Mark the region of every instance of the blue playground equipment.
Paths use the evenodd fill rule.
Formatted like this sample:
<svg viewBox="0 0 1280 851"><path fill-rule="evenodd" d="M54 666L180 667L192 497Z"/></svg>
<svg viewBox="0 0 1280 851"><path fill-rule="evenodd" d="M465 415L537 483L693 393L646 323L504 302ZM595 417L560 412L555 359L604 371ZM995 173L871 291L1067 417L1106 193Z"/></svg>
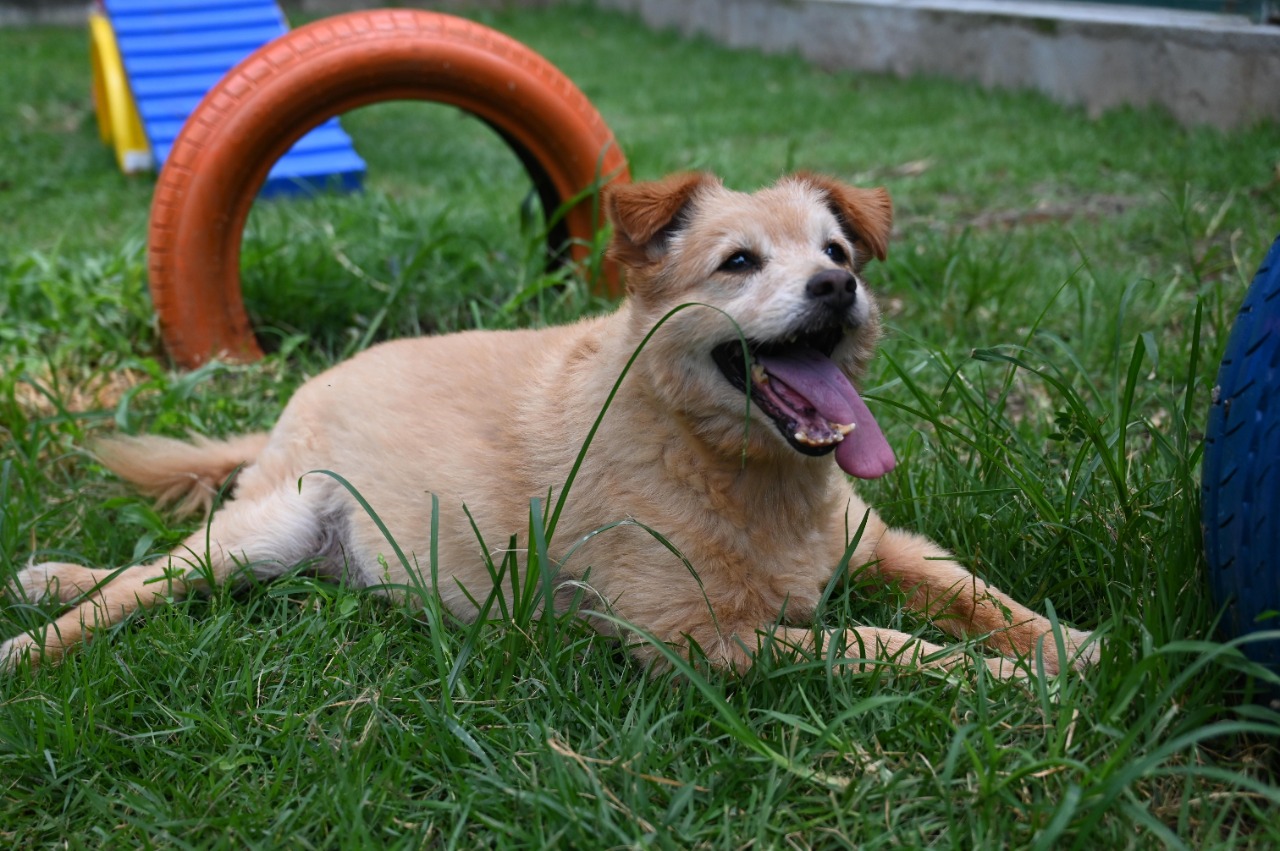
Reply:
<svg viewBox="0 0 1280 851"><path fill-rule="evenodd" d="M209 89L252 51L289 31L284 15L274 0L101 0L89 19L96 109L102 140L115 148L118 165L125 174L162 168L183 125ZM361 187L366 166L335 117L306 134L276 162L260 192L260 197L314 193L321 189L355 190Z"/></svg>
<svg viewBox="0 0 1280 851"><path fill-rule="evenodd" d="M1202 522L1212 590L1219 604L1226 606L1223 630L1232 637L1280 629L1280 238L1276 239L1253 279L1232 330L1218 374L1206 434L1202 476ZM1280 637L1247 642L1242 648L1246 655L1280 673Z"/></svg>

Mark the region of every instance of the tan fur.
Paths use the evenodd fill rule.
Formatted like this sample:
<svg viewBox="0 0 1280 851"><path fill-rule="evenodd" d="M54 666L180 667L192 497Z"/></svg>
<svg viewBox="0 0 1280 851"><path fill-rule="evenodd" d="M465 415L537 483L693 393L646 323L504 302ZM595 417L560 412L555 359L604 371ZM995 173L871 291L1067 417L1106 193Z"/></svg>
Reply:
<svg viewBox="0 0 1280 851"><path fill-rule="evenodd" d="M143 493L154 498L161 507L169 506L179 518L199 511L207 514L227 479L240 467L253 461L268 441L269 433L254 433L223 441L192 434L189 442L157 436L117 436L96 442L91 449L100 462L117 475L131 482Z"/></svg>
<svg viewBox="0 0 1280 851"><path fill-rule="evenodd" d="M1048 621L964 570L937 544L887 525L859 499L831 457L803 456L783 440L769 419L719 372L708 352L738 335L767 340L785 335L806 303L805 281L839 265L823 252L832 243L845 247L851 272L885 251L892 217L888 194L809 175L788 178L751 196L729 191L709 176L694 174L617 188L604 201L615 230L612 253L628 267L628 298L614 314L547 330L469 333L383 343L311 380L295 394L271 434L220 441L129 438L100 445L103 462L156 496L186 507L206 505L226 477L243 463L233 495L183 547L154 563L115 572L54 563L26 568L15 582L20 593L77 603L47 628L0 644L0 662L55 660L94 630L121 620L128 613L249 574L268 579L307 559L319 570L366 588L410 583L379 529L334 478L309 472L328 469L344 476L375 508L404 552L424 567L434 546L439 552L439 590L445 606L464 619L490 591L491 578L464 504L496 557L514 534L525 544L530 499L558 495L589 429L625 364L658 320L681 303L712 305L681 310L653 334L602 421L551 541L561 583L590 586L586 607L604 608L673 646L699 649L716 665L741 670L765 647L835 641L857 669L878 660L949 667L966 658L894 630L868 627L821 631L806 627L854 532L866 522L851 564L904 589L909 603L953 636L974 636L1006 656L987 661L998 676L1014 674L1013 659L1040 657L1050 673L1097 653L1083 632L1063 630L1063 659ZM855 380L871 357L879 326L874 299L858 278L857 301L832 359ZM739 250L761 259L751 275L729 275L720 264ZM653 660L658 651L624 631L622 636L638 658ZM662 532L694 567L696 575L639 524ZM439 500L439 540L429 541L432 494Z"/></svg>

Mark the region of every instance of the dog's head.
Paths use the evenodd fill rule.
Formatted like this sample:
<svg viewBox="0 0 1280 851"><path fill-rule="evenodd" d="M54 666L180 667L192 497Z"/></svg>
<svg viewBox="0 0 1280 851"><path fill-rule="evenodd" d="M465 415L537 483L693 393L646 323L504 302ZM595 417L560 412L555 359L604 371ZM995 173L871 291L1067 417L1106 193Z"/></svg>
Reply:
<svg viewBox="0 0 1280 851"><path fill-rule="evenodd" d="M657 182L616 186L606 194L605 207L615 229L610 254L627 268L627 292L637 331L646 331L667 312L684 303L704 304L679 311L656 333L638 364L665 405L684 416L700 436L727 451L743 446L744 393L751 393L750 417L765 426L748 428L747 454L771 456L796 452L813 457L834 452L842 469L868 479L892 470L895 457L852 383L862 373L879 334L879 312L860 274L870 258L884 259L892 220L891 201L884 189L858 189L818 175L797 174L751 195L728 190L712 175L678 174Z"/></svg>

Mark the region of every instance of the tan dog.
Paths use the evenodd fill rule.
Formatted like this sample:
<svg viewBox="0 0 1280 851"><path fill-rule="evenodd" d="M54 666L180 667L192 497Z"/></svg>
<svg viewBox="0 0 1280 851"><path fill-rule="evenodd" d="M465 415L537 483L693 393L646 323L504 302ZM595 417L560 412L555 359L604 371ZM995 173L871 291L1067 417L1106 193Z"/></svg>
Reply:
<svg viewBox="0 0 1280 851"><path fill-rule="evenodd" d="M317 570L364 588L412 583L376 524L335 479L309 471L333 470L359 489L413 563L428 565L433 493L439 500L438 589L449 611L470 620L494 584L464 505L490 547L528 532L530 499L558 492L618 376L647 333L675 306L692 302L658 329L619 388L573 485L551 545L560 589L589 587L583 610L606 610L687 653L694 643L714 664L743 670L769 641L810 649L822 638L836 641L850 659L949 666L964 658L897 631L868 627L829 632L787 625L807 623L852 538L858 537L850 564L903 587L909 603L955 636L977 636L1006 657L1041 658L1050 673L1063 666L1049 622L967 572L933 542L887 526L853 493L844 474L874 478L893 468L894 456L851 381L862 373L879 333L878 310L859 273L867 259L884 258L892 220L889 195L804 174L751 195L732 192L708 175L690 174L612 189L605 204L615 230L611 253L627 268L629 297L614 314L548 330L473 332L381 344L309 381L295 394L271 434L189 443L154 437L115 439L98 447L104 464L163 500L207 509L219 485L242 464L233 497L174 554L150 564L112 572L53 562L28 567L15 580L23 592L77 604L38 635L19 635L0 646L0 663L57 659L92 631L118 622L130 612L251 574L265 580L314 558ZM1087 633L1064 629L1063 646L1078 665ZM683 553L690 567L638 524L660 531ZM636 640L630 648L645 660L660 656L654 645ZM1005 677L1016 670L1007 658L991 658L990 669ZM593 536L602 526L636 520Z"/></svg>

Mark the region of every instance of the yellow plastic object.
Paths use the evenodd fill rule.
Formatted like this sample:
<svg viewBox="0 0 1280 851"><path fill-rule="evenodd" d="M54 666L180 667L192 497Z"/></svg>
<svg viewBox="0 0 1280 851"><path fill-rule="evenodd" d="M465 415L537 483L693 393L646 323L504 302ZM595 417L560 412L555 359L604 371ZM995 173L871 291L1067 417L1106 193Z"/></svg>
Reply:
<svg viewBox="0 0 1280 851"><path fill-rule="evenodd" d="M92 12L89 19L90 35L90 52L93 82L93 96L101 140L105 143L113 146L118 164L122 172L129 174L153 170L153 160L132 93L129 87L114 32L108 19L100 13Z"/></svg>

